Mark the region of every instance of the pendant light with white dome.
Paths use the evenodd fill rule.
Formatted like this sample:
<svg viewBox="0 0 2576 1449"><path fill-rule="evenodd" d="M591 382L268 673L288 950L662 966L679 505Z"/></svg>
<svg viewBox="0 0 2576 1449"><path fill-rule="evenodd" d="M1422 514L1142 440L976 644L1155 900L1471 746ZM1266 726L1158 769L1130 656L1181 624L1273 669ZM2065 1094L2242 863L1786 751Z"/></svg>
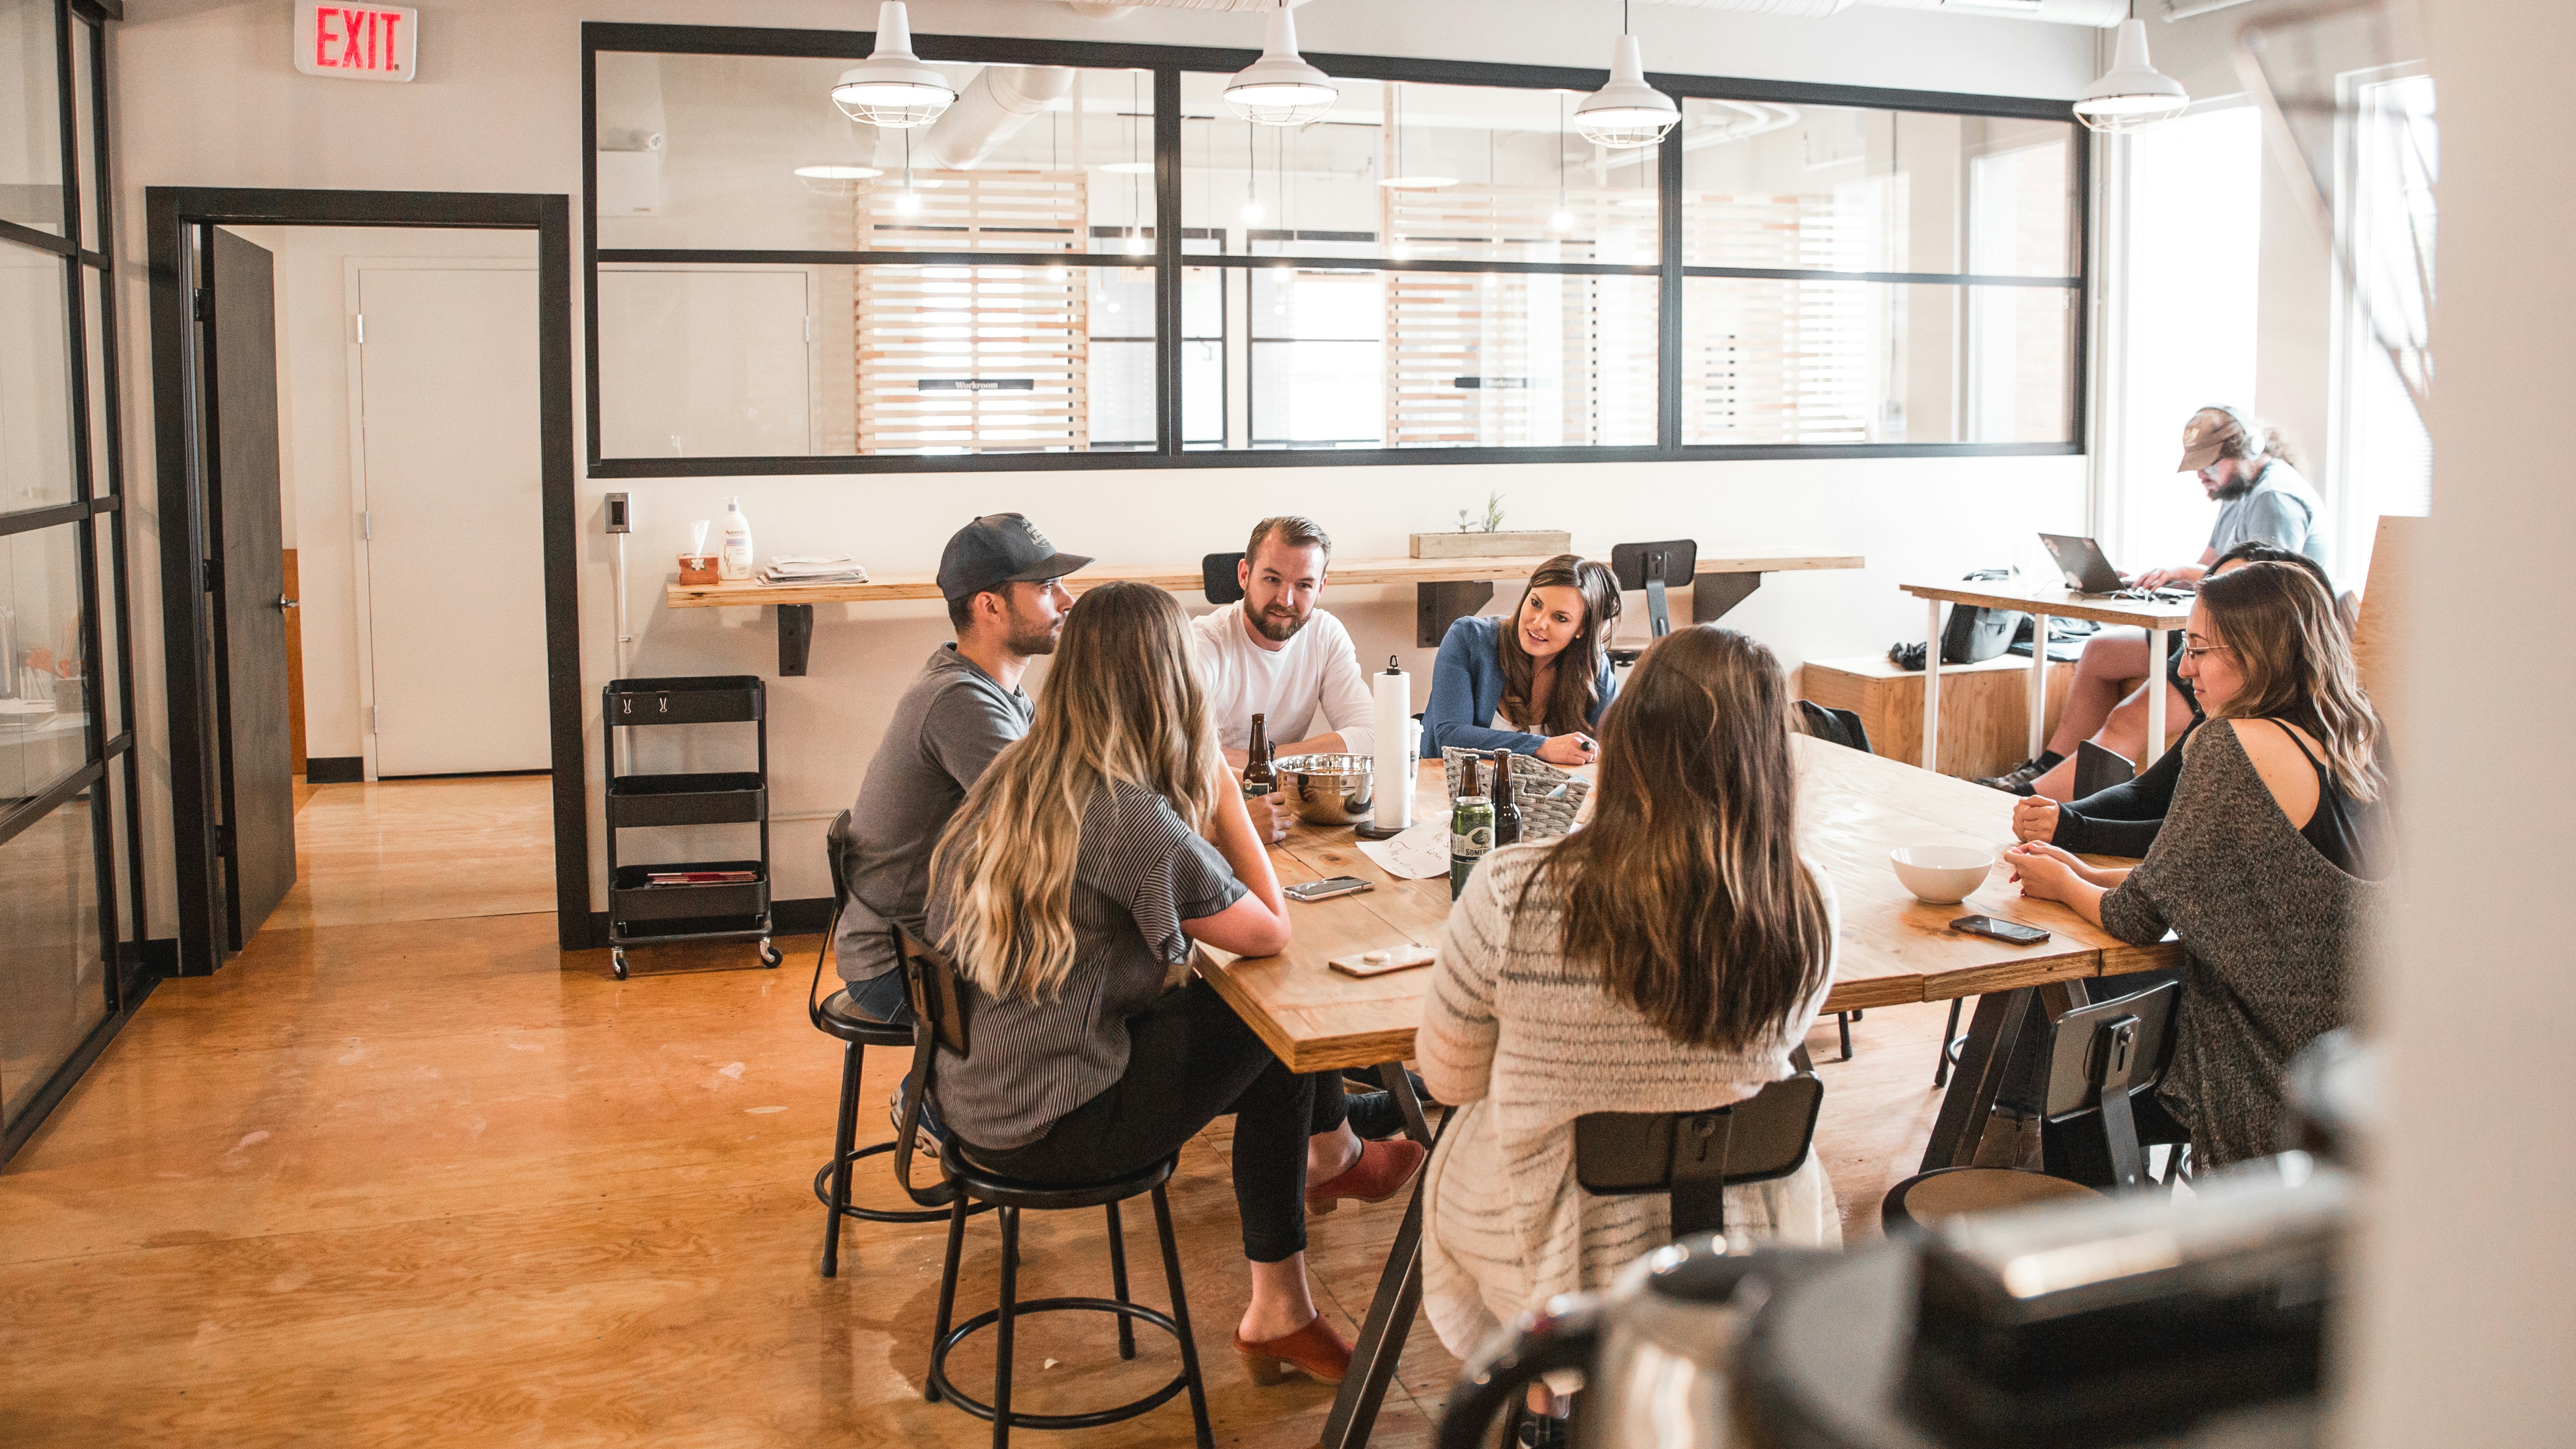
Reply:
<svg viewBox="0 0 2576 1449"><path fill-rule="evenodd" d="M956 91L943 74L913 55L906 5L900 0L886 0L881 4L874 49L865 60L843 72L830 93L835 105L851 119L887 129L909 129L927 125L942 116L956 99Z"/></svg>
<svg viewBox="0 0 2576 1449"><path fill-rule="evenodd" d="M1608 84L1584 99L1574 112L1575 129L1590 143L1612 150L1635 149L1659 143L1681 118L1676 102L1648 85L1644 76L1641 46L1629 25L1627 0L1622 0L1623 31L1616 48Z"/></svg>
<svg viewBox="0 0 2576 1449"><path fill-rule="evenodd" d="M2180 82L2154 69L2150 62L2145 24L2134 16L2134 0L2131 17L2120 25L2110 68L2073 103L2074 114L2095 132L2120 133L2142 129L2180 115L2192 102Z"/></svg>
<svg viewBox="0 0 2576 1449"><path fill-rule="evenodd" d="M1238 117L1260 124L1285 127L1303 126L1328 114L1338 100L1338 89L1326 73L1306 62L1297 51L1291 0L1277 0L1269 16L1264 52L1259 59L1230 79L1222 96Z"/></svg>

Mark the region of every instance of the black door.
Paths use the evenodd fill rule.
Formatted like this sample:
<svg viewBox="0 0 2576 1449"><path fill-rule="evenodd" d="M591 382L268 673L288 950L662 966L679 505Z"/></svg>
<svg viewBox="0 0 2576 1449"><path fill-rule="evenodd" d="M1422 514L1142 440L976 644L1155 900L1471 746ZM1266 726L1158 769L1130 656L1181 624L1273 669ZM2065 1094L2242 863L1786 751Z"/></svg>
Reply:
<svg viewBox="0 0 2576 1449"><path fill-rule="evenodd" d="M218 780L228 948L239 951L293 885L296 875L285 621L272 255L220 227L209 228L207 365L210 537L217 550L211 575Z"/></svg>

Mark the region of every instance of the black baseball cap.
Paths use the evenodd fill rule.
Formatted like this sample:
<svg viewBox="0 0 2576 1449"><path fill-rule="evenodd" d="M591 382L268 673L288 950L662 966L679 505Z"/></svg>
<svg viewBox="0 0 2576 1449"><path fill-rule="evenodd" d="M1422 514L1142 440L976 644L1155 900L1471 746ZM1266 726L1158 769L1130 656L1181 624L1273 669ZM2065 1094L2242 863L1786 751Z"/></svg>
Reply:
<svg viewBox="0 0 2576 1449"><path fill-rule="evenodd" d="M999 588L1009 582L1046 580L1073 573L1095 561L1089 557L1062 553L1021 513L1001 513L977 518L953 535L946 545L936 577L943 598L952 601Z"/></svg>

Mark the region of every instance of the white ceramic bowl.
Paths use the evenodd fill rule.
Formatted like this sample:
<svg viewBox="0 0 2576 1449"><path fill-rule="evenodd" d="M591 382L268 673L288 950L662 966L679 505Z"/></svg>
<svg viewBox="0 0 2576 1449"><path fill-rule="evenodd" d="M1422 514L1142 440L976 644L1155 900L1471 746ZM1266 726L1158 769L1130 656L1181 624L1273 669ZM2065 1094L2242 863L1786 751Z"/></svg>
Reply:
<svg viewBox="0 0 2576 1449"><path fill-rule="evenodd" d="M1957 904L1984 884L1997 854L1990 848L1935 845L1899 847L1891 852L1891 864L1900 881L1925 904Z"/></svg>

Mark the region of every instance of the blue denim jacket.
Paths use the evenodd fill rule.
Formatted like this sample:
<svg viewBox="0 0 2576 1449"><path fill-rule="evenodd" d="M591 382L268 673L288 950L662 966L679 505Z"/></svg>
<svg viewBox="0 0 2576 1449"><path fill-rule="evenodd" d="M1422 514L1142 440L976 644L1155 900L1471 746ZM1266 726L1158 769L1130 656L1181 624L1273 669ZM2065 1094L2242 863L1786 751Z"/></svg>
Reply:
<svg viewBox="0 0 2576 1449"><path fill-rule="evenodd" d="M1434 759L1442 749L1451 746L1488 750L1505 748L1534 755L1546 736L1487 728L1504 695L1504 680L1499 652L1500 631L1508 621L1496 617L1470 616L1453 622L1441 644L1433 670L1431 692L1424 716L1423 754ZM1586 722L1595 729L1617 689L1612 667L1605 654L1596 686L1597 701Z"/></svg>

